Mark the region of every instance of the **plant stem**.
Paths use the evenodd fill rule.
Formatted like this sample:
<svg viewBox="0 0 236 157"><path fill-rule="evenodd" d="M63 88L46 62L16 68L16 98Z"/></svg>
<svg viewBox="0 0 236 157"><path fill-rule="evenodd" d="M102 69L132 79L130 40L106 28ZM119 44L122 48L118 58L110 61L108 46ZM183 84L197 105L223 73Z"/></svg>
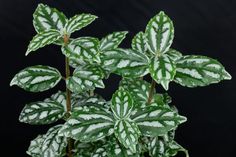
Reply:
<svg viewBox="0 0 236 157"><path fill-rule="evenodd" d="M156 83L154 79L152 79L150 91L149 89L149 95L147 104L150 104L153 97L153 95Z"/></svg>
<svg viewBox="0 0 236 157"><path fill-rule="evenodd" d="M70 116L71 108L71 94L70 90L66 87L66 102L67 114L67 118L71 117ZM67 78L70 77L70 71L69 62L69 58L67 57L65 57L65 72L66 74L65 79L69 79ZM68 157L72 157L73 141L71 138L68 138ZM69 39L68 35L65 34L64 37L64 43L65 45L68 44Z"/></svg>

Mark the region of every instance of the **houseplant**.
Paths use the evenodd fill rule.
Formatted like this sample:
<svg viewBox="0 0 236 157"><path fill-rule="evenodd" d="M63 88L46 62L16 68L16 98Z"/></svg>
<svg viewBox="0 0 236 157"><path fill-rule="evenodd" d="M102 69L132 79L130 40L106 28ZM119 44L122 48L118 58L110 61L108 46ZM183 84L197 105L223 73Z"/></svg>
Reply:
<svg viewBox="0 0 236 157"><path fill-rule="evenodd" d="M130 49L119 48L119 45L126 36L127 31L113 32L100 40L94 37L85 37L71 38L71 34L92 23L97 17L90 14L81 14L68 18L56 9L43 4L39 4L33 16L33 24L37 33L29 44L26 55L30 54L38 49L50 44L55 44L61 47L62 53L65 57L65 65L66 73L64 77L56 68L44 65L37 65L25 68L15 75L10 84L18 86L29 92L43 92L56 86L60 80L64 80L66 84L66 91L59 91L43 101L32 102L26 105L20 114L19 121L34 125L50 124L62 119L64 123L53 126L44 134L37 136L30 144L27 154L34 157L85 157L89 156L96 157L110 156L131 157L142 156L146 153L154 157L165 157L174 156L180 151L184 151L188 157L188 151L174 140L175 131L180 124L184 123L187 119L179 114L175 106L171 104L171 97L167 94L156 93L155 85L161 85L165 90L169 90L169 83L173 81L183 86L190 87L204 86L224 80L230 80L231 76L218 61L208 57L196 55L183 55L176 50L170 48L174 37L174 27L172 21L164 12L160 12L150 20L144 32L140 32L134 36ZM112 96L112 100L106 100L94 92L95 88L105 88L102 79L108 79L111 73L120 75L122 79L117 90ZM142 77L151 75L152 83L147 81Z"/></svg>

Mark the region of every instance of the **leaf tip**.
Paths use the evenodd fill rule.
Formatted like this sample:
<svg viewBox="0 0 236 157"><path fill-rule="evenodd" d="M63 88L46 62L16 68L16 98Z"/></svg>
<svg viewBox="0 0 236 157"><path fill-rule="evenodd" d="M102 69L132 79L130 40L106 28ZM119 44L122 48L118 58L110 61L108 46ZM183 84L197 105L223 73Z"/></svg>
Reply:
<svg viewBox="0 0 236 157"><path fill-rule="evenodd" d="M232 78L232 76L225 70L223 71L224 77L224 79L227 80L231 80Z"/></svg>
<svg viewBox="0 0 236 157"><path fill-rule="evenodd" d="M17 76L14 76L14 77L11 81L9 85L12 86L17 84Z"/></svg>
<svg viewBox="0 0 236 157"><path fill-rule="evenodd" d="M160 82L163 88L167 91L169 88L169 81L164 80Z"/></svg>

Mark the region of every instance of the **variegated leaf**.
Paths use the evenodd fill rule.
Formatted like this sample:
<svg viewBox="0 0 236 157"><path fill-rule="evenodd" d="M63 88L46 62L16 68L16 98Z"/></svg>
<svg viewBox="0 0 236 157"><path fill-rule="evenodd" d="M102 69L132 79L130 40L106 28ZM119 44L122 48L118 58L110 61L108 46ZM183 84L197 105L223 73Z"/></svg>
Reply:
<svg viewBox="0 0 236 157"><path fill-rule="evenodd" d="M104 74L103 69L98 66L92 66L88 65L86 66L81 66L75 69L73 76L69 77L66 82L67 84L67 86L72 92L79 93L84 91L93 90L96 88L94 87L100 88L104 88L105 86L102 80L104 78Z"/></svg>
<svg viewBox="0 0 236 157"><path fill-rule="evenodd" d="M132 153L136 153L136 149L138 141L139 135L140 137L140 132L138 126L133 122L129 120L118 120L115 125L114 132L116 137L125 148L130 149Z"/></svg>
<svg viewBox="0 0 236 157"><path fill-rule="evenodd" d="M173 142L169 143L168 148L166 151L166 155L171 156L176 156L178 152L184 152L186 156L187 157L189 157L188 151L180 145L175 141L171 141Z"/></svg>
<svg viewBox="0 0 236 157"><path fill-rule="evenodd" d="M115 117L118 119L124 119L129 118L130 115L132 111L133 107L133 100L131 96L128 91L127 91L122 88L119 89L114 93L112 97L112 101L111 108L113 112Z"/></svg>
<svg viewBox="0 0 236 157"><path fill-rule="evenodd" d="M45 138L42 144L42 156L45 157L60 157L65 155L66 151L67 142L67 138L62 136L60 136L58 135L58 131L61 129L62 125L57 125L49 129L47 133L45 134Z"/></svg>
<svg viewBox="0 0 236 157"><path fill-rule="evenodd" d="M174 78L176 72L176 68L174 63L165 55L163 55L159 57L153 57L149 66L149 70L152 78L158 83L162 85L165 90L168 90L170 81L172 81Z"/></svg>
<svg viewBox="0 0 236 157"><path fill-rule="evenodd" d="M74 60L81 60L84 62L89 63L100 62L99 52L98 50L99 40L95 38L91 37L81 37L76 39L75 39L70 42L69 44L65 45L62 47L62 51L65 56L70 58Z"/></svg>
<svg viewBox="0 0 236 157"><path fill-rule="evenodd" d="M128 49L116 49L112 50L106 51L101 55L102 64L103 68L109 71L114 72L125 77L133 77L131 78L140 77L146 75L148 72L148 63L149 61L146 55L134 50Z"/></svg>
<svg viewBox="0 0 236 157"><path fill-rule="evenodd" d="M56 69L52 67L40 65L35 65L37 66L33 66L25 68L15 75L10 84L10 86L16 85L22 88L27 91L34 92L41 92L49 89L54 87L60 81L62 77L59 71Z"/></svg>
<svg viewBox="0 0 236 157"><path fill-rule="evenodd" d="M77 15L76 15L69 19L65 26L65 31L69 34L70 34L81 29L85 27L94 21L97 17L97 16L89 14L83 14L85 13Z"/></svg>
<svg viewBox="0 0 236 157"><path fill-rule="evenodd" d="M125 31L120 31L122 32L114 32L101 39L100 46L99 50L102 52L109 50L116 49L119 45L124 39L126 35L129 32Z"/></svg>
<svg viewBox="0 0 236 157"><path fill-rule="evenodd" d="M154 137L153 139L152 137L148 145L149 151L149 155L152 157L167 157L165 151L166 151L166 147L165 142L161 139L157 138L159 137Z"/></svg>
<svg viewBox="0 0 236 157"><path fill-rule="evenodd" d="M102 146L104 147L99 147L92 153L91 157L107 157L106 145Z"/></svg>
<svg viewBox="0 0 236 157"><path fill-rule="evenodd" d="M208 57L202 56L189 55L183 57L176 61L177 63L176 75L174 79L175 82L180 84L183 86L191 87L204 86L214 83L218 83L222 80L230 80L231 78L230 74L226 71L222 64L216 60L213 59Z"/></svg>
<svg viewBox="0 0 236 157"><path fill-rule="evenodd" d="M43 157L41 156L42 152L42 145L45 138L45 135L39 135L38 137L33 140L32 140L28 149L26 153L31 156L34 157Z"/></svg>
<svg viewBox="0 0 236 157"><path fill-rule="evenodd" d="M62 32L65 25L67 21L67 19L65 15L61 12L54 8L50 8L50 7L44 4L39 4L36 10L33 15L34 19L33 20L33 24L35 28L35 29L38 33L46 31L52 29L59 30L57 31Z"/></svg>
<svg viewBox="0 0 236 157"><path fill-rule="evenodd" d="M132 49L133 49L137 51L142 53L146 53L147 51L147 42L145 34L146 33L140 32L136 34L132 40L132 45L131 43Z"/></svg>
<svg viewBox="0 0 236 157"><path fill-rule="evenodd" d="M166 53L167 56L174 62L182 57L182 53L181 53L178 51L174 49L169 49Z"/></svg>
<svg viewBox="0 0 236 157"><path fill-rule="evenodd" d="M185 122L186 121L186 117L178 115L178 114L170 109L166 108L163 108L155 106L148 106L144 108L140 108L135 112L131 115L131 119L135 121L143 135L152 137L164 135L169 131L174 129L180 124Z"/></svg>
<svg viewBox="0 0 236 157"><path fill-rule="evenodd" d="M33 37L33 38L28 46L28 47L27 51L25 55L28 55L30 52L35 51L38 49L50 44L51 44L59 39L61 36L60 32L56 30L50 29L52 30L47 30L39 33Z"/></svg>
<svg viewBox="0 0 236 157"><path fill-rule="evenodd" d="M60 135L63 136L70 137L76 140L79 140L83 142L87 142L96 141L105 137L113 133L113 125L114 127L113 117L111 113L107 110L106 110L101 107L90 104L91 105L78 107L76 111L72 113L72 114L69 120L65 123L63 127L60 131Z"/></svg>
<svg viewBox="0 0 236 157"><path fill-rule="evenodd" d="M162 54L169 50L169 48L171 45L173 41L174 35L174 27L172 22L170 18L162 11L161 12L152 18L147 25L145 33L146 33L148 46L148 50L154 54Z"/></svg>

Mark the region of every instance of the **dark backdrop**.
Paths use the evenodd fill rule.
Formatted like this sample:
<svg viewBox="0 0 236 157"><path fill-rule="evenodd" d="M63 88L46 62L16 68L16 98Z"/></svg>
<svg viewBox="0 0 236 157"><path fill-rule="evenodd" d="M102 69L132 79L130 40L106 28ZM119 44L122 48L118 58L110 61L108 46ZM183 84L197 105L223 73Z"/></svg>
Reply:
<svg viewBox="0 0 236 157"><path fill-rule="evenodd" d="M173 97L173 102L179 109L180 113L188 117L188 122L182 125L177 132L177 141L189 150L191 157L231 157L235 156L236 148L236 105L235 101L236 95L236 83L234 79L236 76L236 14L236 0L199 0L195 1L185 0L105 0L48 0L43 2L64 12L69 17L75 14L85 12L95 14L100 17L91 25L76 34L78 36L88 35L95 36L100 38L113 31L129 30L126 40L122 44L123 47L129 47L133 35L139 31L144 29L147 21L161 10L163 10L171 17L174 22L175 28L175 38L173 47L179 50L185 54L197 54L210 56L219 60L233 76L233 80L223 82L206 87L192 89L182 87L171 82L169 94ZM18 116L25 103L43 99L58 90L65 88L63 82L55 89L42 93L37 94L26 92L19 88L15 87L10 88L9 83L15 73L27 66L39 64L47 64L59 68L62 72L64 69L64 59L60 51L59 47L49 46L38 51L26 57L24 55L28 44L35 32L32 23L32 14L40 1L28 0L0 0L0 59L1 75L0 79L1 83L0 95L1 99L1 147L1 156L7 153L9 157L22 157L27 156L25 153L31 139L35 138L40 133L44 133L49 126L32 126L18 122ZM116 89L120 78L112 75L110 79L105 81L107 89L97 91L109 100L112 94ZM158 90L163 91L159 87Z"/></svg>

